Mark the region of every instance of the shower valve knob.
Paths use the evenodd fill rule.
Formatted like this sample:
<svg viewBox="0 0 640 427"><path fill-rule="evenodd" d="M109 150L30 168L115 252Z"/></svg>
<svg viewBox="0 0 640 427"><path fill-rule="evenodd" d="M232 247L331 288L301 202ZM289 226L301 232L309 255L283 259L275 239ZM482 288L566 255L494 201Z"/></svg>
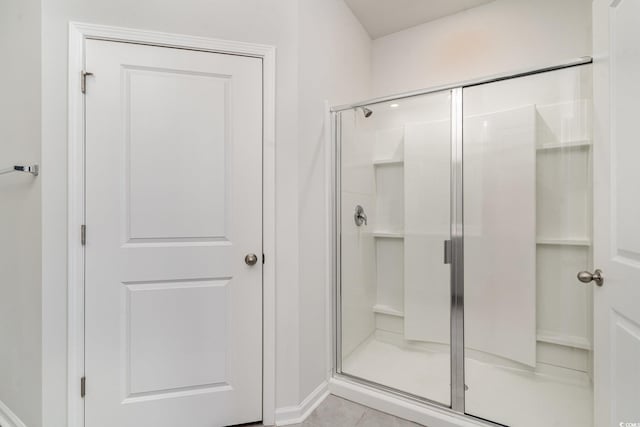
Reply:
<svg viewBox="0 0 640 427"><path fill-rule="evenodd" d="M357 205L355 209L354 218L355 225L359 227L363 225L367 225L367 216L365 212L363 207L359 205Z"/></svg>

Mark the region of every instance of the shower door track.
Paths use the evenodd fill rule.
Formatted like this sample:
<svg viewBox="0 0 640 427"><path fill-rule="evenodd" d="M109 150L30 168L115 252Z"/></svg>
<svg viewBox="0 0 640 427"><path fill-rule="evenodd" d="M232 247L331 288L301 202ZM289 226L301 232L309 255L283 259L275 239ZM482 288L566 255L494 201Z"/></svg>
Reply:
<svg viewBox="0 0 640 427"><path fill-rule="evenodd" d="M514 72L490 76L478 79L464 81L412 91L381 97L374 98L349 104L340 105L332 107L330 111L334 113L364 106L423 95L461 88L466 88L521 77L574 67L593 63L593 57L586 56L564 62L554 65L541 68L530 69Z"/></svg>
<svg viewBox="0 0 640 427"><path fill-rule="evenodd" d="M463 163L462 158L463 136L463 90L470 87L585 65L593 63L593 57L582 57L555 65L466 81L371 99L359 102L331 107L332 139L333 144L331 168L333 196L332 217L332 244L333 252L332 273L333 283L332 290L333 350L333 376L364 386L377 389L404 399L420 403L429 407L444 409L490 426L503 426L500 424L467 414L465 410L464 357L464 243L463 216ZM451 92L451 179L450 183L451 197L451 284L450 306L451 397L450 406L354 376L342 372L341 348L342 338L341 297L341 137L341 117L340 112L371 105L445 91Z"/></svg>

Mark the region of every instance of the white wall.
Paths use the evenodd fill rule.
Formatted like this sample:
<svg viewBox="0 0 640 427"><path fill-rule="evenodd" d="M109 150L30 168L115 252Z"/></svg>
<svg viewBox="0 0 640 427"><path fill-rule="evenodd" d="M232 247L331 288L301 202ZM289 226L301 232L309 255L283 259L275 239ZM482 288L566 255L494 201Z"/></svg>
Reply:
<svg viewBox="0 0 640 427"><path fill-rule="evenodd" d="M497 0L491 3L374 40L372 58L374 96L381 96L512 71L548 65L574 58L591 54L591 0Z"/></svg>
<svg viewBox="0 0 640 427"><path fill-rule="evenodd" d="M41 305L40 270L41 252L40 179L27 174L0 175L0 401L30 427L38 427L41 422L40 402L41 372ZM0 71L0 169L16 164L40 162L40 0L3 0L0 9L0 56L2 60ZM0 408L0 424L4 415Z"/></svg>
<svg viewBox="0 0 640 427"><path fill-rule="evenodd" d="M323 101L328 100L331 105L341 104L353 99L363 99L370 96L371 79L370 64L371 39L343 0L299 0L299 169L298 179L300 255L299 259L300 343L300 394L303 399L326 378L331 367L327 360L327 314L326 296L328 276L328 265L326 239L328 231L325 227L327 214L327 209L325 197L327 136L324 131L325 110Z"/></svg>
<svg viewBox="0 0 640 427"><path fill-rule="evenodd" d="M299 364L296 350L299 346L298 321L298 181L297 100L298 6L295 0L187 0L176 2L149 0L49 0L43 3L42 54L42 161L44 170L42 183L43 247L43 347L44 367L43 426L63 427L66 423L66 315L67 259L66 255L67 173L67 37L69 21L76 21L170 32L275 45L277 49L277 144L276 151L277 173L277 287L277 340L278 367L277 384L277 406L298 405Z"/></svg>

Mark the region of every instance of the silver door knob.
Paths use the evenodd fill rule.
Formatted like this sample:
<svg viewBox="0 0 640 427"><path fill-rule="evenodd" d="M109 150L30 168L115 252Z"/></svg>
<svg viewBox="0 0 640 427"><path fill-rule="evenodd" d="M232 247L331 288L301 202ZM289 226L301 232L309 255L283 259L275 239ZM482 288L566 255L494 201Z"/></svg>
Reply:
<svg viewBox="0 0 640 427"><path fill-rule="evenodd" d="M252 254L247 254L245 257L245 263L248 265L252 266L256 264L258 259L256 254L250 253Z"/></svg>
<svg viewBox="0 0 640 427"><path fill-rule="evenodd" d="M578 280L583 283L590 283L591 281L595 282L597 286L602 286L604 281L604 277L601 270L597 269L592 273L586 271L582 271L577 274Z"/></svg>

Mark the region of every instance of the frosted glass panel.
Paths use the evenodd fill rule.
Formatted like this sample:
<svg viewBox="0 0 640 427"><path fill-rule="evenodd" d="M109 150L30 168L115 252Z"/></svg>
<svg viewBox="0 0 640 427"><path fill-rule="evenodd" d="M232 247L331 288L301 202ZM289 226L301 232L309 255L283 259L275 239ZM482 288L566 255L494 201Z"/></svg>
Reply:
<svg viewBox="0 0 640 427"><path fill-rule="evenodd" d="M443 242L450 236L450 162L451 158L450 127L450 93L439 93L366 106L373 113L367 118L361 108L340 113L340 239L341 261L340 284L341 312L341 373L393 388L399 391L446 405L450 403L450 349L448 339L450 332L450 269L443 261ZM368 220L357 223L354 216L356 206L361 206Z"/></svg>

